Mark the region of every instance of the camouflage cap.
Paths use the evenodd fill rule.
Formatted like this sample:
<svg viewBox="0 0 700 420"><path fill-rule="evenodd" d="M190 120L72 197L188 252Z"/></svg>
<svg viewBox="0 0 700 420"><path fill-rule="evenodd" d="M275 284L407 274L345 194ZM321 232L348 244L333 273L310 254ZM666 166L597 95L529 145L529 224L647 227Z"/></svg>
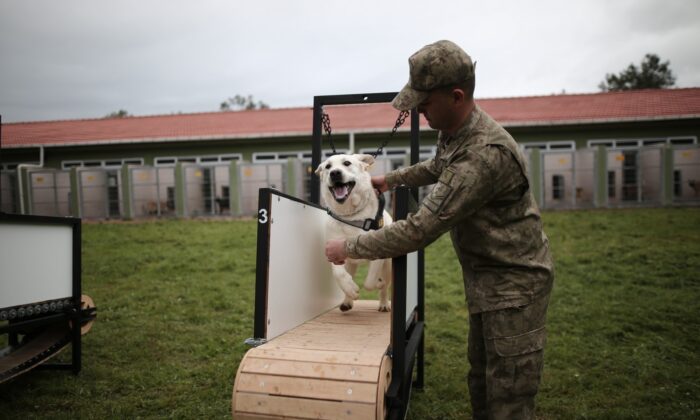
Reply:
<svg viewBox="0 0 700 420"><path fill-rule="evenodd" d="M423 47L409 58L409 80L406 85L392 101L392 106L399 110L409 110L417 106L428 97L431 90L458 84L474 77L474 66L469 55L453 42L442 40Z"/></svg>

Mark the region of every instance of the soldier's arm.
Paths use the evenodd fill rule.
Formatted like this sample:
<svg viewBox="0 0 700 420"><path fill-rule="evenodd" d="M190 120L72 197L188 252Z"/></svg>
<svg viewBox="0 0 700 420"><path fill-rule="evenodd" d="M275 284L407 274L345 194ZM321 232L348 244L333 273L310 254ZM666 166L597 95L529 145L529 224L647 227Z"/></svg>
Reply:
<svg viewBox="0 0 700 420"><path fill-rule="evenodd" d="M522 183L522 172L508 151L493 147L486 155L466 151L463 156L445 169L431 192L425 199L415 214L411 214L406 220L398 221L379 230L360 235L346 242L346 252L349 257L367 259L388 258L406 254L423 248L431 243L458 223L468 217L500 193Z"/></svg>
<svg viewBox="0 0 700 420"><path fill-rule="evenodd" d="M415 187L433 184L438 181L439 173L433 158L405 168L403 168L387 173L385 176L386 181L390 189L400 185L405 185Z"/></svg>

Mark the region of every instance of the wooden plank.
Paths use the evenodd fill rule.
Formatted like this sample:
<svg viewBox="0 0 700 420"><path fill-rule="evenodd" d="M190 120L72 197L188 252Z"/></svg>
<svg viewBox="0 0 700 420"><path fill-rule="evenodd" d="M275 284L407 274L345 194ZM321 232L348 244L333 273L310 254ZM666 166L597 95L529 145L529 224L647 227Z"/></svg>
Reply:
<svg viewBox="0 0 700 420"><path fill-rule="evenodd" d="M379 357L388 346L388 343L372 343L367 340L357 339L344 342L340 342L329 339L318 339L306 337L290 337L278 343L280 348L307 348L319 350L327 350L346 351L368 353L378 353Z"/></svg>
<svg viewBox="0 0 700 420"><path fill-rule="evenodd" d="M341 351L361 353L368 352L380 359L388 347L390 340L390 314L379 312L374 309L376 301L358 301L357 307L350 311L343 313L336 308L272 340L262 347L268 348L274 346L279 349L301 349L313 351ZM379 365L375 360L372 365ZM339 326L340 322L345 325Z"/></svg>
<svg viewBox="0 0 700 420"><path fill-rule="evenodd" d="M241 372L264 374L303 377L325 379L332 379L376 383L379 373L379 368L374 366L365 366L327 363L264 359L253 357L246 357L241 363Z"/></svg>
<svg viewBox="0 0 700 420"><path fill-rule="evenodd" d="M371 333L385 333L389 328L387 324L391 321L388 320L382 320L381 322L361 324L362 323L347 323L345 327L342 328L347 331L353 331ZM323 320L319 320L315 321L310 321L295 329L295 332L314 331L326 330L327 331L337 331L337 323L331 323L323 322Z"/></svg>
<svg viewBox="0 0 700 420"><path fill-rule="evenodd" d="M279 348L290 347L306 347L321 350L359 351L370 352L374 352L374 349L387 349L389 342L379 343L364 339L362 339L367 337L359 337L355 338L351 337L339 340L334 336L325 335L315 336L299 336L292 335L278 339L277 344Z"/></svg>
<svg viewBox="0 0 700 420"><path fill-rule="evenodd" d="M374 404L343 402L337 402L299 398L294 398L242 392L237 394L237 400L236 407L239 412L257 414L265 414L279 416L293 416L306 418L332 420L339 419L374 419L376 414L376 408Z"/></svg>
<svg viewBox="0 0 700 420"><path fill-rule="evenodd" d="M370 345L372 344L363 345L359 342L353 344L345 343L326 342L320 343L318 341L308 340L290 340L283 342L281 348L288 349L304 349L312 351L339 351L356 353L362 357L380 357L386 351L387 345L382 346Z"/></svg>
<svg viewBox="0 0 700 420"><path fill-rule="evenodd" d="M352 309L352 310L346 312L342 312L337 310L333 310L313 319L317 321L317 320L325 318L339 318L348 320L359 319L372 319L381 320L390 318L390 312L381 312L376 310L368 311L364 311Z"/></svg>
<svg viewBox="0 0 700 420"><path fill-rule="evenodd" d="M300 331L297 333L279 337L276 342L279 343L294 339L313 339L329 341L335 341L341 343L353 343L361 340L369 344L384 345L388 345L388 334L369 331L361 332L363 331L347 329L343 327L337 327L336 330L339 329L343 330L340 334L336 331L316 331L312 330Z"/></svg>
<svg viewBox="0 0 700 420"><path fill-rule="evenodd" d="M376 383L352 382L333 380L303 378L284 376L266 375L242 373L238 383L238 392L263 393L273 395L337 401L360 402L372 404L376 404Z"/></svg>
<svg viewBox="0 0 700 420"><path fill-rule="evenodd" d="M269 358L273 359L331 363L373 366L379 366L382 359L377 359L375 355L362 353L343 351L314 350L304 349L288 348L268 347L262 346L248 351L251 357Z"/></svg>
<svg viewBox="0 0 700 420"><path fill-rule="evenodd" d="M282 420L280 419L289 420L301 420L304 418L299 417L283 416L263 415L257 414L234 412L232 417L236 420Z"/></svg>

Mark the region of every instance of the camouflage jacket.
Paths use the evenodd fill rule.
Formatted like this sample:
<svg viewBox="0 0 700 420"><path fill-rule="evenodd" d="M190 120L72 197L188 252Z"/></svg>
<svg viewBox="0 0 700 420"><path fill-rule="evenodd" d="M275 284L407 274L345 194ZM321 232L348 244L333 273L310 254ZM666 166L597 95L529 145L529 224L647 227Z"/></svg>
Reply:
<svg viewBox="0 0 700 420"><path fill-rule="evenodd" d="M423 248L449 230L454 247L462 267L465 290L470 312L475 313L525 305L549 293L553 282L553 265L546 236L543 231L539 210L529 188L524 159L514 139L498 124L477 106L454 136L439 133L437 153L434 158L409 167L386 173L386 180L390 187L402 184L413 186L436 184L432 191L423 201L415 214L376 231L361 235L345 243L348 257L372 259L398 256Z"/></svg>

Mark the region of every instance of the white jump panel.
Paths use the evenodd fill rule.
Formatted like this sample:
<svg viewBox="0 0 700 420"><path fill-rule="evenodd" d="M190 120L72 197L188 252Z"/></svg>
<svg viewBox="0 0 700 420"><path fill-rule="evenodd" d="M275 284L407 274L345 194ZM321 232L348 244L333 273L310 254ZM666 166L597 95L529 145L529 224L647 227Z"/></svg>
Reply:
<svg viewBox="0 0 700 420"><path fill-rule="evenodd" d="M73 231L71 226L22 224L1 221L0 226L0 308L15 306L72 296L73 244Z"/></svg>
<svg viewBox="0 0 700 420"><path fill-rule="evenodd" d="M328 216L324 210L273 194L270 199L269 272L268 270L266 337L269 340L329 310L340 303L343 298L342 292L333 280L330 263L325 259L325 227Z"/></svg>

